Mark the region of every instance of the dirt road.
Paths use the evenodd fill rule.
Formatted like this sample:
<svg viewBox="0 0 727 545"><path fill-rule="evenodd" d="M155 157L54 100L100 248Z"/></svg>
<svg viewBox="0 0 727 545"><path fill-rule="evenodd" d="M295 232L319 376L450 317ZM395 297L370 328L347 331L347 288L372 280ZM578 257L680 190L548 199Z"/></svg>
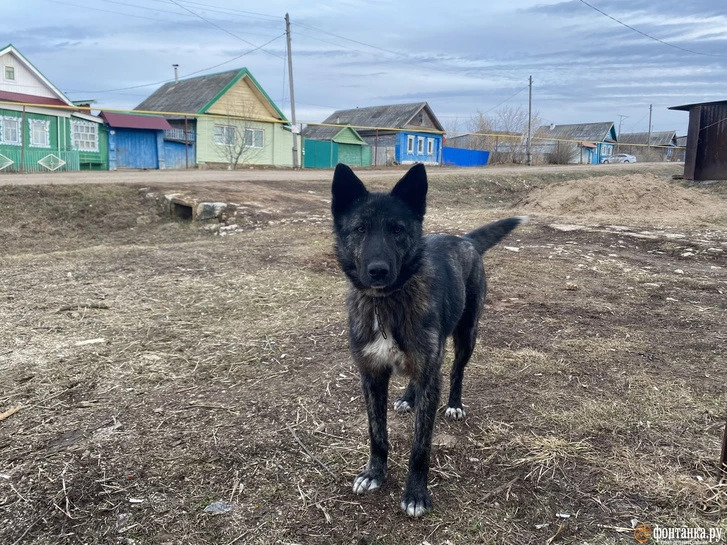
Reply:
<svg viewBox="0 0 727 545"><path fill-rule="evenodd" d="M333 173L329 170L279 170L255 169L231 171L190 169L192 170L175 170L71 172L14 174L0 174L0 185L78 184L91 183L173 184L209 182L271 181L284 181L291 180L308 181L329 180ZM645 171L655 166L651 163L600 165L570 165L526 167L521 165L511 166L497 166L465 169L452 167L430 168L430 175L457 173L474 176L483 175L529 173L551 173L580 171L591 172L595 169L600 171L617 172L624 170L634 170ZM407 167L382 169L360 169L360 178L368 180L393 177Z"/></svg>

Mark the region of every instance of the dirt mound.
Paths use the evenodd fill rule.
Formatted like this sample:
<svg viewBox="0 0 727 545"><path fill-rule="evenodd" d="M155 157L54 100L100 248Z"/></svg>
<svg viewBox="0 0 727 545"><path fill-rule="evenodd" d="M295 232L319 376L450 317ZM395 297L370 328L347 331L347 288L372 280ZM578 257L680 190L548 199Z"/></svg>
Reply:
<svg viewBox="0 0 727 545"><path fill-rule="evenodd" d="M648 173L618 176L607 176L579 179L553 184L530 193L518 203L517 207L528 213L563 216L585 216L594 219L650 220L680 224L714 220L727 217L727 201L717 196L709 195L697 189L682 187Z"/></svg>

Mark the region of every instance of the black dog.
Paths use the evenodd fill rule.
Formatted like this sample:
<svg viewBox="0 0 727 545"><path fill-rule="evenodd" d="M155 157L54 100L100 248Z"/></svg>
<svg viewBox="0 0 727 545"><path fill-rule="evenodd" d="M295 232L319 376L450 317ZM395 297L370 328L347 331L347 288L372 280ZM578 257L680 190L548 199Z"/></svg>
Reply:
<svg viewBox="0 0 727 545"><path fill-rule="evenodd" d="M394 406L399 413L415 408L415 430L407 481L401 507L410 516L418 517L432 509L427 483L433 427L440 396L440 371L446 338L453 336L455 354L446 416L457 420L465 416L461 401L462 375L475 346L478 324L486 294L486 280L482 260L483 253L498 242L521 222L521 218L509 218L481 227L462 237L447 235L422 236L428 186L424 165L414 165L389 193L370 193L349 167L339 163L335 170L332 187L332 207L337 258L350 283L348 297L350 348L360 373L369 422L370 458L365 470L356 477L352 488L356 494L380 488L386 475L388 450L387 427L387 397L389 378L394 371L410 377L408 388Z"/></svg>

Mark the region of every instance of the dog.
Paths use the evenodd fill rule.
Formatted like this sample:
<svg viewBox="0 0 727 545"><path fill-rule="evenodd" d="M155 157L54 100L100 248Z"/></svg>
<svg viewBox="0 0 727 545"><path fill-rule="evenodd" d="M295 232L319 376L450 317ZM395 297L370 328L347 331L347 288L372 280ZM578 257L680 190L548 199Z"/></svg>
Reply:
<svg viewBox="0 0 727 545"><path fill-rule="evenodd" d="M422 236L428 186L425 166L416 163L388 193L370 192L348 166L338 163L332 181L332 210L336 257L349 282L347 300L350 351L358 368L369 422L370 456L365 469L354 480L353 491L358 494L377 490L386 477L388 450L387 425L388 385L392 373L403 374L411 379L404 394L393 405L397 412L415 411L415 428L408 473L401 509L410 517L420 517L433 508L427 486L433 428L440 397L440 373L446 339L452 335L455 355L451 373L449 397L445 417L458 420L466 416L461 399L463 373L475 347L478 325L486 295L486 279L481 255L522 222L524 218L508 218L481 227L461 237L441 234Z"/></svg>

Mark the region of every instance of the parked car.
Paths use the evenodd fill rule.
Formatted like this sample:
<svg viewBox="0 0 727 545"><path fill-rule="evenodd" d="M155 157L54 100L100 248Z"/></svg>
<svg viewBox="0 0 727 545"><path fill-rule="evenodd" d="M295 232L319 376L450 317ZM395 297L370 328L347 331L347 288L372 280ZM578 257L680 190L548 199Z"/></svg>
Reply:
<svg viewBox="0 0 727 545"><path fill-rule="evenodd" d="M629 154L622 153L608 156L602 158L601 163L636 163L636 157Z"/></svg>

